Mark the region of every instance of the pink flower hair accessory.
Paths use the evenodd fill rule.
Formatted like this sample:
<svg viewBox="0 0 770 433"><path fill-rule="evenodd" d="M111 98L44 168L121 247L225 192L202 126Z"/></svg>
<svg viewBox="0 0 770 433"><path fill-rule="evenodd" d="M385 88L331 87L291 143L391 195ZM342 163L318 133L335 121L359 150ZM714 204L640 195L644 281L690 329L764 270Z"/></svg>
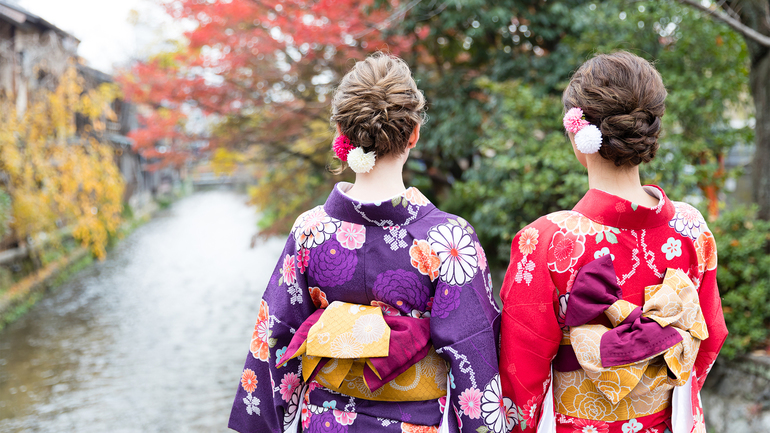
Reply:
<svg viewBox="0 0 770 433"><path fill-rule="evenodd" d="M575 107L568 110L563 119L563 123L566 130L574 134L576 134L584 127L589 125L589 122L584 119L584 115L582 109Z"/></svg>
<svg viewBox="0 0 770 433"><path fill-rule="evenodd" d="M563 123L566 130L574 134L575 146L581 153L588 154L592 154L598 152L602 144L602 135L600 130L596 126L589 123L584 117L583 110L577 107L572 107L565 115L563 119Z"/></svg>
<svg viewBox="0 0 770 433"><path fill-rule="evenodd" d="M339 159L343 161L347 161L349 152L356 148L352 144L350 140L347 136L341 134L335 138L333 145L333 149L336 155Z"/></svg>

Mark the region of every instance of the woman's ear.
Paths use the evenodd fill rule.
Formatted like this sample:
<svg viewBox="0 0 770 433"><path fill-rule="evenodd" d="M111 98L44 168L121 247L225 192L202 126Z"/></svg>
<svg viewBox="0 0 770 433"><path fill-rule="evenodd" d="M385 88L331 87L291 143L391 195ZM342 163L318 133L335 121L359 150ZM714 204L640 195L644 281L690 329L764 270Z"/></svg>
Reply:
<svg viewBox="0 0 770 433"><path fill-rule="evenodd" d="M410 135L407 148L411 149L415 147L419 139L420 135L420 126L422 126L418 123Z"/></svg>

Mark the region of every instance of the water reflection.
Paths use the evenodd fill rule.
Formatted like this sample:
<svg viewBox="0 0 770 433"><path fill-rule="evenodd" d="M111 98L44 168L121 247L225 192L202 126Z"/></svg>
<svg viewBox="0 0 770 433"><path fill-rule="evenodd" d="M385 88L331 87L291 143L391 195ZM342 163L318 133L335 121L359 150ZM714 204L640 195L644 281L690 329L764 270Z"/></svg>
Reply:
<svg viewBox="0 0 770 433"><path fill-rule="evenodd" d="M284 243L277 239L249 249L250 237L256 228L254 210L244 205L245 197L230 192L213 191L186 198L121 242L105 261L86 270L41 301L25 316L0 333L0 432L115 432L226 431L226 422L255 319L262 290Z"/></svg>

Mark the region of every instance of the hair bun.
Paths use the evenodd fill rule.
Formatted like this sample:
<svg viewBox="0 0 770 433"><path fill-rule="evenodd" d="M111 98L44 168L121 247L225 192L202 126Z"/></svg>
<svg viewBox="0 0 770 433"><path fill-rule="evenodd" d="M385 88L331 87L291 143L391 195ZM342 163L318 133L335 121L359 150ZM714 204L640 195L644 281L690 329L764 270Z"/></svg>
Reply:
<svg viewBox="0 0 770 433"><path fill-rule="evenodd" d="M599 127L605 142L605 158L613 160L617 166L630 164L637 165L651 161L655 156L659 147L657 140L661 129L661 118L643 110L638 109L631 113L608 116L603 119Z"/></svg>
<svg viewBox="0 0 770 433"><path fill-rule="evenodd" d="M399 58L381 53L377 53L356 64L353 69L345 75L335 93L332 104L332 123L338 125L342 133L350 138L354 145L363 147L368 151L374 151L378 157L405 152L408 143L408 139L415 127L423 122L425 102L422 94L418 89L405 62Z"/></svg>
<svg viewBox="0 0 770 433"><path fill-rule="evenodd" d="M665 111L665 98L667 94L660 75L650 63L643 59L630 53L621 51L616 53L598 55L584 63L573 76L563 95L564 108L580 107L590 123L598 126L603 136L603 144L598 153L604 158L613 161L616 166L635 165L650 161L654 158L659 147L658 139L661 129L661 118Z"/></svg>

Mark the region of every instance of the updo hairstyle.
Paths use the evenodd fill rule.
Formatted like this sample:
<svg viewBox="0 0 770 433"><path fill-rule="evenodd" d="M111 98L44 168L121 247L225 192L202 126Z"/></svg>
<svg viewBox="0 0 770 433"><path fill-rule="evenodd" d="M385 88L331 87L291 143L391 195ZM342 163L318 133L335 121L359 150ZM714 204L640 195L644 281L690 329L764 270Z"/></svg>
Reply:
<svg viewBox="0 0 770 433"><path fill-rule="evenodd" d="M359 62L343 77L333 97L331 122L333 126L339 125L341 133L349 138L353 146L362 147L365 152L374 151L378 158L393 154L401 154L406 150L409 138L416 126L424 122L425 98L418 89L407 64L401 58L378 52Z"/></svg>
<svg viewBox="0 0 770 433"><path fill-rule="evenodd" d="M611 54L600 54L585 62L573 76L564 92L562 101L566 111L574 107L582 109L586 120L600 129L603 139L599 154L604 158L613 162L617 166L635 166L653 159L659 147L658 140L661 127L661 119L665 111L665 100L667 93L659 73L648 61L628 52L622 51Z"/></svg>

